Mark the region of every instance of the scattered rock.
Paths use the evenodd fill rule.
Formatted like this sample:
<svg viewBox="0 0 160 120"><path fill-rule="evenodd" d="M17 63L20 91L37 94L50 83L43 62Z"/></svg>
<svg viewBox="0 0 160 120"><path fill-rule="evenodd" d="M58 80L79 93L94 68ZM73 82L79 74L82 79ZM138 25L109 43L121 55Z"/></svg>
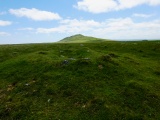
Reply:
<svg viewBox="0 0 160 120"><path fill-rule="evenodd" d="M61 63L64 65L70 64L69 63L69 61L67 60L65 60Z"/></svg>
<svg viewBox="0 0 160 120"><path fill-rule="evenodd" d="M36 92L36 90L33 90L33 92Z"/></svg>
<svg viewBox="0 0 160 120"><path fill-rule="evenodd" d="M81 58L85 60L90 60L90 58Z"/></svg>
<svg viewBox="0 0 160 120"><path fill-rule="evenodd" d="M61 57L66 57L62 55L61 55Z"/></svg>
<svg viewBox="0 0 160 120"><path fill-rule="evenodd" d="M12 88L7 88L7 91L12 91L13 90L13 86Z"/></svg>
<svg viewBox="0 0 160 120"><path fill-rule="evenodd" d="M74 58L69 58L69 60L77 60Z"/></svg>
<svg viewBox="0 0 160 120"><path fill-rule="evenodd" d="M49 103L51 99L48 99L48 103Z"/></svg>
<svg viewBox="0 0 160 120"><path fill-rule="evenodd" d="M98 65L99 70L100 69L103 69L103 66L102 65Z"/></svg>
<svg viewBox="0 0 160 120"><path fill-rule="evenodd" d="M27 83L24 85L29 86L29 84Z"/></svg>
<svg viewBox="0 0 160 120"><path fill-rule="evenodd" d="M85 108L86 106L87 105L83 105L82 108Z"/></svg>
<svg viewBox="0 0 160 120"><path fill-rule="evenodd" d="M82 44L80 44L80 46L85 46Z"/></svg>
<svg viewBox="0 0 160 120"><path fill-rule="evenodd" d="M35 83L37 81L33 80L32 83Z"/></svg>
<svg viewBox="0 0 160 120"><path fill-rule="evenodd" d="M10 85L8 85L7 91L12 91L14 88L14 86Z"/></svg>

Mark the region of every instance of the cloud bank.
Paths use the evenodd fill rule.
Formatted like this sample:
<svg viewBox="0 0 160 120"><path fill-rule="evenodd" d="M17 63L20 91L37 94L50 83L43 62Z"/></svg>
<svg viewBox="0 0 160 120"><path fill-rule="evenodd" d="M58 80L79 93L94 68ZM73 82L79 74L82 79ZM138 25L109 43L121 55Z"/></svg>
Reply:
<svg viewBox="0 0 160 120"><path fill-rule="evenodd" d="M76 3L78 4L73 6L79 10L81 10L93 13L102 13L106 12L115 11L126 9L132 8L137 6L145 4L151 6L153 6L160 5L160 0L83 0Z"/></svg>
<svg viewBox="0 0 160 120"><path fill-rule="evenodd" d="M34 8L30 9L25 8L21 8L19 9L10 9L9 12L14 15L18 17L26 17L33 20L38 21L45 21L54 20L58 20L62 18L60 17L59 14L51 12L46 11L42 11Z"/></svg>
<svg viewBox="0 0 160 120"><path fill-rule="evenodd" d="M39 28L35 29L36 31L36 33L42 33L46 34L55 33L62 33L75 34L79 33L93 36L98 37L108 38L113 39L131 39L129 38L136 39L155 39L160 38L160 36L158 33L159 30L160 32L160 20L154 20L147 22L136 22L130 18L128 17L129 18L110 19L108 19L102 22L98 22L93 20L83 20L71 19L61 20L60 25L56 27L50 28Z"/></svg>
<svg viewBox="0 0 160 120"><path fill-rule="evenodd" d="M0 32L0 36L7 36L11 34L4 32Z"/></svg>
<svg viewBox="0 0 160 120"><path fill-rule="evenodd" d="M60 21L60 26L53 28L39 28L37 29L37 33L56 33L54 32L63 33L72 33L77 32L75 33L79 32L83 32L91 30L96 27L100 26L100 23L93 20L83 20L71 19L68 19Z"/></svg>
<svg viewBox="0 0 160 120"><path fill-rule="evenodd" d="M6 21L0 20L0 26L7 26L12 24L12 22L8 21Z"/></svg>
<svg viewBox="0 0 160 120"><path fill-rule="evenodd" d="M148 18L154 16L154 14L142 14L136 13L131 16L135 17Z"/></svg>

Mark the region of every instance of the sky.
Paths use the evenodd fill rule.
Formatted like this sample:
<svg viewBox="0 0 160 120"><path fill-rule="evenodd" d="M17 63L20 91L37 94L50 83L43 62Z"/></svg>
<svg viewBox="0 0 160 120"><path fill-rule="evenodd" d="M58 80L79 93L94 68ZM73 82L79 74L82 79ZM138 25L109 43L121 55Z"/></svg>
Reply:
<svg viewBox="0 0 160 120"><path fill-rule="evenodd" d="M149 39L153 40L156 39L160 39L160 0L0 0L0 44L11 44L34 43L46 43L55 42L72 35L79 34L101 38L117 40L134 40Z"/></svg>

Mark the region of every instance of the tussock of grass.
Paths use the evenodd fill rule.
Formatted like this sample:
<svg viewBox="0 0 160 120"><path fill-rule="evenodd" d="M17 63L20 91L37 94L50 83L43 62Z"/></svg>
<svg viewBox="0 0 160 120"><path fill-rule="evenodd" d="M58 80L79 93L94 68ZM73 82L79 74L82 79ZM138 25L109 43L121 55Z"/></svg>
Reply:
<svg viewBox="0 0 160 120"><path fill-rule="evenodd" d="M43 44L21 45L10 45L0 46L0 119L4 120L11 119L19 119L23 120L34 119L65 119L70 120L74 119L95 120L135 119L160 119L160 80L159 82L160 75L159 71L160 65L160 45L157 41L147 42L113 42L96 43L84 43L81 45L80 43L68 44L63 43L59 44Z"/></svg>

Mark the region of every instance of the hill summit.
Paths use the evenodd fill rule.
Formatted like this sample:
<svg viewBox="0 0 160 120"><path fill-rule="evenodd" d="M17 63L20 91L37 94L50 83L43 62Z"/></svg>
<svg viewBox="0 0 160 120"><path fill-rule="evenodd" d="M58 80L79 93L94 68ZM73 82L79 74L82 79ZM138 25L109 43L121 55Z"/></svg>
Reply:
<svg viewBox="0 0 160 120"><path fill-rule="evenodd" d="M59 41L59 42L66 43L76 43L89 42L102 42L106 40L104 39L98 38L87 36L85 36L81 34L78 34L68 37L65 38Z"/></svg>

